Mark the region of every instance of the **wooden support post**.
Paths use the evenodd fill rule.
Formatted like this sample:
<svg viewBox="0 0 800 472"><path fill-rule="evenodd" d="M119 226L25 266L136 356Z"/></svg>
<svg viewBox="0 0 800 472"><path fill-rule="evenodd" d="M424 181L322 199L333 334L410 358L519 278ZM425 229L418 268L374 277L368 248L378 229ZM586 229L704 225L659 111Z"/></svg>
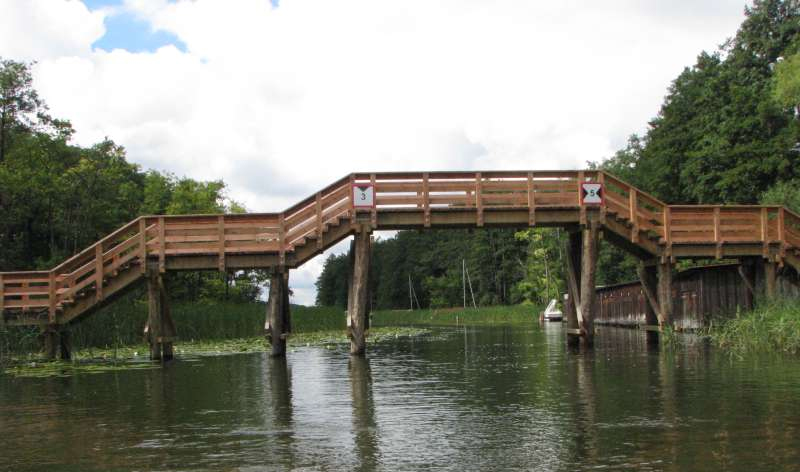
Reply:
<svg viewBox="0 0 800 472"><path fill-rule="evenodd" d="M46 359L53 360L57 359L66 360L71 359L71 346L69 332L59 325L49 324L42 329L42 335L44 355Z"/></svg>
<svg viewBox="0 0 800 472"><path fill-rule="evenodd" d="M95 276L96 300L99 301L103 300L104 263L103 258L103 250L102 243L98 242L95 247Z"/></svg>
<svg viewBox="0 0 800 472"><path fill-rule="evenodd" d="M225 247L226 243L225 230L225 226L224 215L218 215L218 232L218 271L224 273L226 270L226 264Z"/></svg>
<svg viewBox="0 0 800 472"><path fill-rule="evenodd" d="M140 238L139 245L139 252L140 270L142 274L146 274L147 256L147 249L146 220L143 216L139 220L139 234Z"/></svg>
<svg viewBox="0 0 800 472"><path fill-rule="evenodd" d="M667 257L672 258L672 246L671 223L671 210L669 206L665 205L663 211L663 235L666 246L665 255Z"/></svg>
<svg viewBox="0 0 800 472"><path fill-rule="evenodd" d="M582 245L580 287L580 313L582 317L582 323L579 327L583 335L582 340L587 347L592 347L594 340L595 296L596 295L595 278L597 262L598 242L598 228L596 223L592 221L587 228L582 231Z"/></svg>
<svg viewBox="0 0 800 472"><path fill-rule="evenodd" d="M352 284L349 292L347 332L351 341L350 354L355 355L365 355L366 337L369 327L369 274L371 243L371 232L365 227L354 236L351 271L352 277Z"/></svg>
<svg viewBox="0 0 800 472"><path fill-rule="evenodd" d="M44 357L49 360L55 360L57 355L58 347L60 343L60 338L56 325L50 325L45 327L42 333L44 349Z"/></svg>
<svg viewBox="0 0 800 472"><path fill-rule="evenodd" d="M150 359L166 361L173 358L173 343L176 332L175 326L170 313L167 291L160 271L152 266L147 268L148 316L145 332L146 339L150 347Z"/></svg>
<svg viewBox="0 0 800 472"><path fill-rule="evenodd" d="M286 352L286 340L291 331L290 309L289 302L288 279L289 274L287 269L281 267L273 269L270 278L270 290L267 308L268 312L267 314L268 318L265 327L267 340L271 345L271 357L285 356Z"/></svg>
<svg viewBox="0 0 800 472"><path fill-rule="evenodd" d="M423 189L422 196L423 200L424 222L424 227L430 227L431 223L430 218L430 206L429 183L429 173L423 173Z"/></svg>
<svg viewBox="0 0 800 472"><path fill-rule="evenodd" d="M744 294L744 309L753 309L755 304L756 292L755 268L752 259L746 258L741 260L737 269L745 287Z"/></svg>
<svg viewBox="0 0 800 472"><path fill-rule="evenodd" d="M479 171L477 174L476 172L475 193L475 200L477 211L477 226L481 228L484 224L483 211L482 186L482 175Z"/></svg>
<svg viewBox="0 0 800 472"><path fill-rule="evenodd" d="M777 295L777 263L772 260L765 260L763 264L765 287L765 296L767 300L773 300Z"/></svg>
<svg viewBox="0 0 800 472"><path fill-rule="evenodd" d="M568 330L567 335L567 344L571 346L577 346L580 341L579 329L581 317L579 313L581 306L580 288L579 281L581 278L581 261L582 233L579 231L573 231L569 233L566 250L566 269L567 287L569 302L566 307L567 326Z"/></svg>
<svg viewBox="0 0 800 472"><path fill-rule="evenodd" d="M529 220L528 222L529 226L535 226L536 219L535 216L536 207L535 198L534 175L532 172L528 172L527 177L527 200L529 212Z"/></svg>
<svg viewBox="0 0 800 472"><path fill-rule="evenodd" d="M647 300L645 307L645 327L650 327L658 325L658 315L661 311L658 296L658 279L656 265L645 265L644 262L640 262L637 268L638 275L641 282L642 289ZM646 339L649 344L654 344L658 343L658 332L647 329L646 334Z"/></svg>
<svg viewBox="0 0 800 472"><path fill-rule="evenodd" d="M658 304L661 312L657 313L659 324L662 330L666 327L672 325L673 305L672 287L673 285L673 265L669 259L664 260L659 260L657 264L658 294Z"/></svg>
<svg viewBox="0 0 800 472"><path fill-rule="evenodd" d="M164 217L158 217L158 236L159 244L158 265L158 269L160 273L164 273L166 271L165 262L166 241L165 238L165 221Z"/></svg>

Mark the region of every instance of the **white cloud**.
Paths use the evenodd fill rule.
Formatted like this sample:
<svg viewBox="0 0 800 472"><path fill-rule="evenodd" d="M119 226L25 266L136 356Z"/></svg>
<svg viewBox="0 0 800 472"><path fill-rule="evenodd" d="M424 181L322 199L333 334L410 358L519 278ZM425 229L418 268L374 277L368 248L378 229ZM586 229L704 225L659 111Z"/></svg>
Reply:
<svg viewBox="0 0 800 472"><path fill-rule="evenodd" d="M168 45L154 52L92 51L91 44L103 34L103 16L114 12L89 12L79 1L4 1L0 24L0 55L41 61L35 70L36 85L56 116L70 118L83 145L107 136L127 147L129 159L150 167L202 179L222 178L229 184L231 196L256 211L276 211L349 172L371 170L577 168L613 153L631 132L640 132L658 109L670 81L704 49L711 50L734 33L744 14L740 1L690 2L617 2L431 1L411 0L401 2L286 0L275 10L268 0L212 1L127 0L122 9L173 35L186 45L186 53ZM296 279L308 289L321 260Z"/></svg>

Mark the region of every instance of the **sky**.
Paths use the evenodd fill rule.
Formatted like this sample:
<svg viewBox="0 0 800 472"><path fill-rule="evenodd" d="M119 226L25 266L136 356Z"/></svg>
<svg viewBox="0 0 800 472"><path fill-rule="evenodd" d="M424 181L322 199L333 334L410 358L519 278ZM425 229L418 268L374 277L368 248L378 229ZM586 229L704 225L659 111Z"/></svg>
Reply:
<svg viewBox="0 0 800 472"><path fill-rule="evenodd" d="M712 51L732 36L745 16L743 0L619 0L615 1L433 0L279 0L0 0L0 57L34 62L34 86L49 106L52 115L73 122L75 144L90 145L108 137L126 148L129 160L143 167L203 180L224 179L229 197L258 212L280 211L349 172L415 170L576 169L614 154L632 133L642 133L659 108L670 82L704 50ZM312 304L324 257L320 255L290 275L295 303ZM340 244L331 251L340 253L347 246Z"/></svg>

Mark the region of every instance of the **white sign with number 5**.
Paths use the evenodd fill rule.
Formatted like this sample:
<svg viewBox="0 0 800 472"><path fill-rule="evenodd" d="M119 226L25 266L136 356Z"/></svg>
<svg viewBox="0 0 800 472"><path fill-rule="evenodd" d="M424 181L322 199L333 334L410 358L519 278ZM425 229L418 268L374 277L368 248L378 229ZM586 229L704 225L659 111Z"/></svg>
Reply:
<svg viewBox="0 0 800 472"><path fill-rule="evenodd" d="M583 204L603 204L603 188L602 184L598 183L582 183L581 202Z"/></svg>
<svg viewBox="0 0 800 472"><path fill-rule="evenodd" d="M375 202L374 187L370 184L365 185L353 185L353 204L354 208L375 208Z"/></svg>

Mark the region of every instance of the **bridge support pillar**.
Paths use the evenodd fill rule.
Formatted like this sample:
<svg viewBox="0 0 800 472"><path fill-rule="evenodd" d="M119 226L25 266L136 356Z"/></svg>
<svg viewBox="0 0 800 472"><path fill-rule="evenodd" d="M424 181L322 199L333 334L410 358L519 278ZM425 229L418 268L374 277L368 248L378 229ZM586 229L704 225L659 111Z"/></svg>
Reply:
<svg viewBox="0 0 800 472"><path fill-rule="evenodd" d="M599 236L599 231L596 222L590 222L583 231L580 283L580 301L582 320L580 327L583 337L584 344L588 347L592 346L594 342L594 321L596 310L596 305L595 301L596 297L595 277L596 273Z"/></svg>
<svg viewBox="0 0 800 472"><path fill-rule="evenodd" d="M45 328L42 333L45 357L51 360L58 358L62 360L67 360L71 359L71 347L69 331L58 325L52 325Z"/></svg>
<svg viewBox="0 0 800 472"><path fill-rule="evenodd" d="M566 282L568 297L568 303L565 304L565 314L567 321L567 344L570 346L577 346L580 342L580 333L578 317L578 311L580 308L580 287L579 283L581 276L581 263L582 233L579 231L571 231L568 236L566 255Z"/></svg>
<svg viewBox="0 0 800 472"><path fill-rule="evenodd" d="M673 310L673 297L672 293L673 281L673 265L668 259L665 261L659 261L657 265L658 291L658 302L660 309L658 316L658 320L661 330L668 326L672 326Z"/></svg>
<svg viewBox="0 0 800 472"><path fill-rule="evenodd" d="M661 310L658 293L658 272L655 265L648 265L641 261L637 269L641 284L646 297L645 312L645 319L646 339L648 344L658 344L659 338L659 332L652 329L659 324L659 318Z"/></svg>
<svg viewBox="0 0 800 472"><path fill-rule="evenodd" d="M168 361L174 357L173 342L176 335L176 329L170 313L167 292L163 278L157 266L147 266L148 318L145 330L145 335L150 347L150 360Z"/></svg>
<svg viewBox="0 0 800 472"><path fill-rule="evenodd" d="M350 249L351 272L348 287L347 333L351 341L350 355L364 355L366 348L366 338L369 328L369 274L371 243L371 230L366 226L362 226L360 230L355 236Z"/></svg>
<svg viewBox="0 0 800 472"><path fill-rule="evenodd" d="M291 321L288 284L289 272L287 268L277 268L272 271L270 278L270 289L267 310L267 320L265 324L265 329L267 341L271 344L271 356L276 357L285 356L286 350L286 340L291 332Z"/></svg>
<svg viewBox="0 0 800 472"><path fill-rule="evenodd" d="M586 347L591 347L594 341L595 293L595 279L597 259L597 247L599 239L599 231L595 222L591 222L585 229L570 232L567 247L567 285L570 302L567 307L567 344L573 346L583 343Z"/></svg>

